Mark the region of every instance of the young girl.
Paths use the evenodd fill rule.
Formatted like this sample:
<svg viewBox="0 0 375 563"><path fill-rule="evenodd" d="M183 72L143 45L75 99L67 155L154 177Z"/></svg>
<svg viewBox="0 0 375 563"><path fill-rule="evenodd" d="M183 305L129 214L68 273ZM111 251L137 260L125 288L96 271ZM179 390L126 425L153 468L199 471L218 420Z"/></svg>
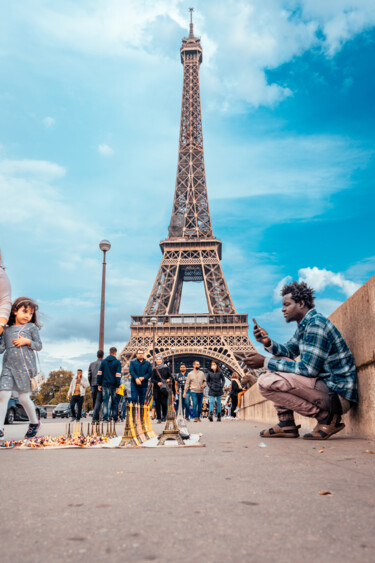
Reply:
<svg viewBox="0 0 375 563"><path fill-rule="evenodd" d="M30 298L20 297L13 303L7 326L0 338L0 353L5 352L0 380L0 440L4 437L3 426L7 411L8 403L13 391L17 391L19 399L29 418L30 423L25 438L29 439L36 436L40 423L37 418L34 404L30 397L30 377L34 377L37 372L34 350L38 351L42 349L42 345L39 335L37 316L38 307Z"/></svg>

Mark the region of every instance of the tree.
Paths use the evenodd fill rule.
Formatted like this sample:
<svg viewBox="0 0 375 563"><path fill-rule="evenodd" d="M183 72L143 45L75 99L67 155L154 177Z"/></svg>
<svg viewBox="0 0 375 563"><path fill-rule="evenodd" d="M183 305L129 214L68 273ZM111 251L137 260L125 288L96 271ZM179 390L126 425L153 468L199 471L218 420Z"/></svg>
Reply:
<svg viewBox="0 0 375 563"><path fill-rule="evenodd" d="M41 387L38 393L33 398L36 404L42 405L45 404L57 404L61 402L68 402L67 395L73 375L72 371L61 369L51 371L45 383Z"/></svg>

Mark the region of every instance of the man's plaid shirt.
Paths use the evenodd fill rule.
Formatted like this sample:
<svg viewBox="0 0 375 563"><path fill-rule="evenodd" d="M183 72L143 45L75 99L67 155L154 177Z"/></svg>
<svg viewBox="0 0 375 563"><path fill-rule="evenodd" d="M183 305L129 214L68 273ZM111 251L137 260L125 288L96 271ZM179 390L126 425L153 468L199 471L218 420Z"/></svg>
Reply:
<svg viewBox="0 0 375 563"><path fill-rule="evenodd" d="M293 337L284 345L272 341L271 346L265 349L275 356L283 356L293 360L300 355L300 361L289 361L285 359L266 358L265 367L272 371L295 373L307 377L322 377L328 387L350 401L358 401L356 368L353 357L343 337L333 323L315 310L311 308L299 325Z"/></svg>

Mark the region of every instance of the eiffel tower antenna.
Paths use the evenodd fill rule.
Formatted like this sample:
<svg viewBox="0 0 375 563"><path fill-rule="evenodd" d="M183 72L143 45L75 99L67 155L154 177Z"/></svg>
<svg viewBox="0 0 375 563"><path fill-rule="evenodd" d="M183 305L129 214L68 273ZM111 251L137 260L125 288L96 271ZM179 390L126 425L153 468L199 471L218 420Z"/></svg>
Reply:
<svg viewBox="0 0 375 563"><path fill-rule="evenodd" d="M254 349L249 339L247 315L237 314L221 268L222 242L213 235L208 199L204 155L199 76L199 69L204 57L200 39L194 36L192 15L194 10L190 7L190 23L189 36L183 39L180 51L181 62L184 69L178 158L175 191L168 237L159 244L163 255L158 273L143 315L132 316L131 338L120 355L124 370L138 349L142 348L147 359L152 357L153 331L156 330L155 351L167 360L173 356L171 348L175 348L175 357L189 366L198 356L203 368L214 358L228 374L234 370L241 374L240 360ZM203 282L207 302L208 314L185 315L180 313L183 284L189 282Z"/></svg>
<svg viewBox="0 0 375 563"><path fill-rule="evenodd" d="M189 38L193 38L194 37L193 26L193 14L194 8L189 8L190 14L190 29Z"/></svg>

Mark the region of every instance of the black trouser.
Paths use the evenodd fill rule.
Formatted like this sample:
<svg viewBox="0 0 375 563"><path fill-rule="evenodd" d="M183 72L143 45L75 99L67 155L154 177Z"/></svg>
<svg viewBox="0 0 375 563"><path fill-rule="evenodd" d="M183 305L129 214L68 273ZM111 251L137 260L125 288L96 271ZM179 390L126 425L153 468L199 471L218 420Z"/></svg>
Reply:
<svg viewBox="0 0 375 563"><path fill-rule="evenodd" d="M93 411L95 408L96 400L98 392L98 387L96 384L95 386L91 386L92 401L93 407Z"/></svg>
<svg viewBox="0 0 375 563"><path fill-rule="evenodd" d="M93 411L92 420L92 422L97 422L99 421L99 417L102 404L102 391L97 390L96 399Z"/></svg>
<svg viewBox="0 0 375 563"><path fill-rule="evenodd" d="M154 398L155 408L158 420L167 416L168 408L168 396L163 395L160 391L155 388L154 391Z"/></svg>
<svg viewBox="0 0 375 563"><path fill-rule="evenodd" d="M76 419L76 421L80 421L82 412L82 409L84 397L83 397L79 395L73 395L70 402L71 413L72 417ZM76 411L76 404L77 406L77 414Z"/></svg>
<svg viewBox="0 0 375 563"><path fill-rule="evenodd" d="M236 417L236 415L235 411L238 405L238 394L232 394L230 395L231 399L231 404L232 406L231 411L231 415L232 417Z"/></svg>

